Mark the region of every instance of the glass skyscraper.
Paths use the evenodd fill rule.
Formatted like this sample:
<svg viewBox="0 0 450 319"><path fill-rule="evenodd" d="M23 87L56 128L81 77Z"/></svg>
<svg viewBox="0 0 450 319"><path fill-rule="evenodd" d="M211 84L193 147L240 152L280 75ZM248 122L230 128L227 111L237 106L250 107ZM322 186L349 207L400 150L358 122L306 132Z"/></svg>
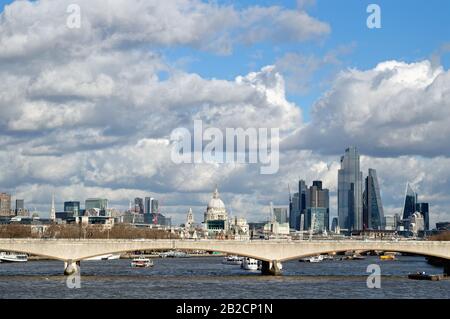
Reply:
<svg viewBox="0 0 450 319"><path fill-rule="evenodd" d="M377 177L376 170L374 169L369 169L368 175L365 180L365 189L363 195L363 229L369 229L380 230L384 229L384 215L383 206L381 201L380 190Z"/></svg>
<svg viewBox="0 0 450 319"><path fill-rule="evenodd" d="M403 219L405 220L410 218L412 214L416 211L417 195L412 188L409 183L407 183L404 206L403 211Z"/></svg>
<svg viewBox="0 0 450 319"><path fill-rule="evenodd" d="M307 205L307 188L306 184L304 180L300 180L298 185L299 187L299 192L294 194L292 198L292 203L290 203L289 221L289 225L291 229L301 230L301 223L302 217L304 221L304 216Z"/></svg>
<svg viewBox="0 0 450 319"><path fill-rule="evenodd" d="M362 196L362 173L360 170L360 157L358 151L354 146L346 149L344 156L341 157L341 167L338 172L338 209L339 225L341 229L352 230L361 230L363 225L362 217L363 213Z"/></svg>

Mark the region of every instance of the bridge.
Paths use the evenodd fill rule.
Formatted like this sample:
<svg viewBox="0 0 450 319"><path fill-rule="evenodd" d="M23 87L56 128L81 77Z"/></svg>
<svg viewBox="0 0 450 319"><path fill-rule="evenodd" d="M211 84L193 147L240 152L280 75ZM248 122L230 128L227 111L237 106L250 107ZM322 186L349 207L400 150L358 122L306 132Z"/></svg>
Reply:
<svg viewBox="0 0 450 319"><path fill-rule="evenodd" d="M332 240L310 241L303 240L297 241L259 240L240 241L234 240L167 240L125 239L25 239L0 239L0 251L11 251L46 257L52 259L64 261L65 274L70 274L79 269L80 261L89 258L108 254L150 250L195 250L212 251L254 258L262 261L262 274L280 274L278 266L281 262L311 256L328 253L348 251L384 251L410 253L425 256L431 256L444 259L444 273L450 276L450 241L423 241L403 240L395 241L373 240Z"/></svg>

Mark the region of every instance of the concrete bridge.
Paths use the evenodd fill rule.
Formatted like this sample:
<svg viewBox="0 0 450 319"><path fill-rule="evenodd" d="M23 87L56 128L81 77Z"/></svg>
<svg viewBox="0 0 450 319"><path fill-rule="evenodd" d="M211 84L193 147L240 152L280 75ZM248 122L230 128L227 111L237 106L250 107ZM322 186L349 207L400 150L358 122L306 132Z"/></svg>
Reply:
<svg viewBox="0 0 450 319"><path fill-rule="evenodd" d="M450 242L401 240L397 241L364 241L358 240L288 241L266 240L239 241L229 240L176 240L116 239L0 239L0 251L12 251L47 257L53 259L64 261L66 274L73 273L74 269L79 269L80 261L88 258L107 254L149 250L196 250L213 251L254 258L263 261L262 274L279 274L279 262L327 253L349 251L366 251L370 250L400 252L410 253L441 258L447 261L444 267L444 272L450 276Z"/></svg>

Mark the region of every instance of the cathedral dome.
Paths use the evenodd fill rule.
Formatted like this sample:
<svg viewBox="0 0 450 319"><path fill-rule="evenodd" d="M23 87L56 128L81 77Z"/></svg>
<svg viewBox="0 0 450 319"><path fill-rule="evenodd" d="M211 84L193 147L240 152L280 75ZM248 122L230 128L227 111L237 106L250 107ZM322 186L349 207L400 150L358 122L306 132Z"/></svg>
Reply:
<svg viewBox="0 0 450 319"><path fill-rule="evenodd" d="M207 209L210 210L210 209L223 210L225 209L225 206L223 202L219 197L218 191L217 188L216 188L213 194L213 196L207 206Z"/></svg>

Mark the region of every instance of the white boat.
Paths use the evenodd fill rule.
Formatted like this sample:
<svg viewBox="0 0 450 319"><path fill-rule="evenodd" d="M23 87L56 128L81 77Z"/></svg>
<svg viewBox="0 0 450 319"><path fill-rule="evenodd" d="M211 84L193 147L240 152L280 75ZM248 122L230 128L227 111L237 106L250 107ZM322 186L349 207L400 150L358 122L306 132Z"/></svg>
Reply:
<svg viewBox="0 0 450 319"><path fill-rule="evenodd" d="M15 262L27 262L28 260L28 256L25 254L13 252L0 252L0 262L6 262L4 263Z"/></svg>
<svg viewBox="0 0 450 319"><path fill-rule="evenodd" d="M222 262L223 264L234 265L241 265L243 261L243 257L235 256L227 256L223 258Z"/></svg>
<svg viewBox="0 0 450 319"><path fill-rule="evenodd" d="M139 258L134 258L131 263L131 267L136 268L144 268L151 267L153 266L153 262L151 259L143 257L137 257Z"/></svg>
<svg viewBox="0 0 450 319"><path fill-rule="evenodd" d="M242 268L246 270L258 270L258 260L252 258L246 257L245 257L242 262L241 267Z"/></svg>
<svg viewBox="0 0 450 319"><path fill-rule="evenodd" d="M317 263L323 261L323 256L321 255L317 255L319 256L315 256L303 258L298 261L304 262Z"/></svg>
<svg viewBox="0 0 450 319"><path fill-rule="evenodd" d="M162 258L187 258L191 256L187 253L182 251L169 251L167 252L163 252L159 254L159 257Z"/></svg>
<svg viewBox="0 0 450 319"><path fill-rule="evenodd" d="M109 260L113 260L120 259L120 255L118 254L104 254L106 255L102 255L85 259L85 261L92 261Z"/></svg>

